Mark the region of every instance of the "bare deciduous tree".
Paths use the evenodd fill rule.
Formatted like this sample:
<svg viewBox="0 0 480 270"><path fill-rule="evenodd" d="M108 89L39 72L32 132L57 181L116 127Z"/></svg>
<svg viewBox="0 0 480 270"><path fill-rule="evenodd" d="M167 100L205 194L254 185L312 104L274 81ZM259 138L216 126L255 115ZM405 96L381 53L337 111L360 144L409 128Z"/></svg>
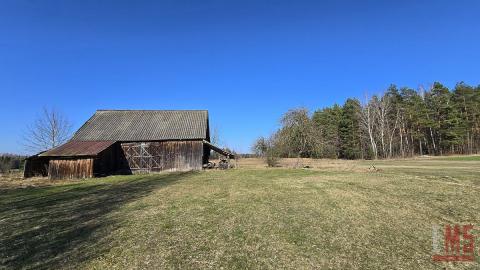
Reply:
<svg viewBox="0 0 480 270"><path fill-rule="evenodd" d="M387 158L386 143L386 138L388 130L388 114L390 110L390 101L387 97L383 96L379 98L378 97L377 102L376 111L378 124L378 128L381 146L381 150L383 158Z"/></svg>
<svg viewBox="0 0 480 270"><path fill-rule="evenodd" d="M279 151L278 134L274 133L268 138L261 137L257 139L251 149L255 152L255 154L265 159L266 162L269 167L274 167L278 166L278 161L280 156Z"/></svg>
<svg viewBox="0 0 480 270"><path fill-rule="evenodd" d="M217 145L215 146L221 147L220 131L218 126L215 126L213 129L210 140L212 144ZM210 156L212 159L216 159L220 158L218 153L212 150L210 152Z"/></svg>
<svg viewBox="0 0 480 270"><path fill-rule="evenodd" d="M281 120L282 128L279 132L279 139L281 144L285 145L288 150L288 156L293 156L297 157L297 165L298 167L302 166L301 161L301 157L308 157L314 155L319 152L322 145L319 134L319 130L315 128L315 126L309 115L307 108L299 108L297 109L293 109L284 114Z"/></svg>
<svg viewBox="0 0 480 270"><path fill-rule="evenodd" d="M365 130L368 135L371 147L374 157L374 159L378 159L378 152L377 145L374 134L375 132L376 118L376 114L374 113L377 109L378 104L377 99L372 99L369 103L367 95L365 97L366 101L362 108L360 118L362 126Z"/></svg>
<svg viewBox="0 0 480 270"><path fill-rule="evenodd" d="M255 154L256 155L260 157L265 157L267 152L269 148L269 144L268 139L267 139L262 136L263 137L259 137L254 143L252 147L252 149Z"/></svg>
<svg viewBox="0 0 480 270"><path fill-rule="evenodd" d="M389 128L389 147L388 158L391 158L393 155L393 142L395 134L395 132L398 127L400 119L400 110L397 108L395 115L395 117L393 127L390 123Z"/></svg>
<svg viewBox="0 0 480 270"><path fill-rule="evenodd" d="M27 129L24 135L24 145L28 151L34 153L44 151L60 145L66 142L70 138L72 126L69 120L60 112L54 109L44 108L39 117L31 124L27 126Z"/></svg>
<svg viewBox="0 0 480 270"><path fill-rule="evenodd" d="M218 126L215 126L213 129L212 135L211 138L211 143L215 145L220 146L221 142L220 141L220 132Z"/></svg>

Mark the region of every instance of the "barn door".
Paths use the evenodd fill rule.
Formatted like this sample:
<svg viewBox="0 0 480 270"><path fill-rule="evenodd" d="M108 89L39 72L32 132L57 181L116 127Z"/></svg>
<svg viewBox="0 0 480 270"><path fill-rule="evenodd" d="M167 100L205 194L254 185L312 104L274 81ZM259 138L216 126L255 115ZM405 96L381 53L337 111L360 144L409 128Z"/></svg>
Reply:
<svg viewBox="0 0 480 270"><path fill-rule="evenodd" d="M159 159L161 157L152 154L151 152L155 149L154 148L150 149L151 147L150 143L129 143L127 144L123 144L122 147L129 166L132 171L142 171L149 172L153 170L157 170L161 169Z"/></svg>

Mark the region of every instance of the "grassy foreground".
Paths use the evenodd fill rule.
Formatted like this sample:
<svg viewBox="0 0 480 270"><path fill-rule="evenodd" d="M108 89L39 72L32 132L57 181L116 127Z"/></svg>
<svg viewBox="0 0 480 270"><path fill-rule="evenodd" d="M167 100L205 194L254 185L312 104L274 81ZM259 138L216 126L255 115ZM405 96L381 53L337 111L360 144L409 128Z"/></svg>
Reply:
<svg viewBox="0 0 480 270"><path fill-rule="evenodd" d="M479 239L480 213L480 161L462 158L368 162L319 161L310 169L267 169L247 162L237 170L126 176L121 176L27 187L6 186L0 190L0 268L77 268L100 269L149 268L153 269L172 268L186 269L211 268L215 269L278 268L302 269L309 268L362 269L479 269L478 240L476 246L477 261L473 263L432 263L432 225L473 223L477 228L474 233Z"/></svg>

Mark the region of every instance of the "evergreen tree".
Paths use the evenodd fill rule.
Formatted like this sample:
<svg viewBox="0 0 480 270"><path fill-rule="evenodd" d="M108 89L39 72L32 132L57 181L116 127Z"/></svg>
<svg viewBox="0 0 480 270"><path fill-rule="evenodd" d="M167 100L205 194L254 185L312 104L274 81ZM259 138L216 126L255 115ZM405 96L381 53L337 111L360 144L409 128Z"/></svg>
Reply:
<svg viewBox="0 0 480 270"><path fill-rule="evenodd" d="M460 123L460 127L462 137L462 141L465 142L464 147L462 147L462 152L467 153L473 153L473 142L475 139L476 106L478 102L475 97L475 90L473 87L469 86L462 82L455 86L453 93L452 99L455 110L459 113Z"/></svg>
<svg viewBox="0 0 480 270"><path fill-rule="evenodd" d="M452 91L437 81L428 91L418 91L405 87L399 90L395 85L391 85L383 95L374 95L365 102L362 106L357 99L347 99L343 107L336 105L318 110L310 118L307 109L289 110L282 119L282 127L268 139L270 152L282 157L343 158L347 159L370 158L387 158L420 155L464 154L480 153L480 86L472 87L462 82L458 83ZM259 151L261 145L257 143L255 149Z"/></svg>
<svg viewBox="0 0 480 270"><path fill-rule="evenodd" d="M441 154L448 152L453 153L457 145L461 144L463 135L460 123L460 118L458 112L455 107L452 100L451 101L452 94L448 89L438 82L435 82L430 92L426 96L427 104L431 118L429 124L434 129L433 133L432 140L437 142L435 152Z"/></svg>
<svg viewBox="0 0 480 270"><path fill-rule="evenodd" d="M361 158L362 155L360 141L359 120L359 116L361 108L360 103L357 99L347 99L344 105L342 110L342 114L339 125L340 153L339 153L341 158L350 159L356 159Z"/></svg>
<svg viewBox="0 0 480 270"><path fill-rule="evenodd" d="M404 137L405 141L404 146L405 152L412 156L416 154L416 153L422 155L428 153L426 142L427 109L423 99L416 91L410 88L402 88L401 93L403 106L402 114L404 123L402 123L404 130Z"/></svg>
<svg viewBox="0 0 480 270"><path fill-rule="evenodd" d="M316 111L313 115L312 119L314 123L316 128L318 129L318 133L321 138L323 144L320 150L318 157L334 158L338 158L340 153L339 145L340 145L339 131L339 127L340 121L342 117L342 109L339 105L335 104L330 108L325 108L321 110Z"/></svg>

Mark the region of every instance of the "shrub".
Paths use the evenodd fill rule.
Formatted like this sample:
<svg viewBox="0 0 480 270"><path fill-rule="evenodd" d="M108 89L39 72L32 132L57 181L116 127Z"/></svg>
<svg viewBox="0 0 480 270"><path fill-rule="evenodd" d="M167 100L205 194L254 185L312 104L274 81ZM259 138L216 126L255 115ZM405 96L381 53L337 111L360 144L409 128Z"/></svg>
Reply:
<svg viewBox="0 0 480 270"><path fill-rule="evenodd" d="M277 156L273 155L267 155L266 160L267 166L270 167L278 167L279 165L279 158Z"/></svg>

